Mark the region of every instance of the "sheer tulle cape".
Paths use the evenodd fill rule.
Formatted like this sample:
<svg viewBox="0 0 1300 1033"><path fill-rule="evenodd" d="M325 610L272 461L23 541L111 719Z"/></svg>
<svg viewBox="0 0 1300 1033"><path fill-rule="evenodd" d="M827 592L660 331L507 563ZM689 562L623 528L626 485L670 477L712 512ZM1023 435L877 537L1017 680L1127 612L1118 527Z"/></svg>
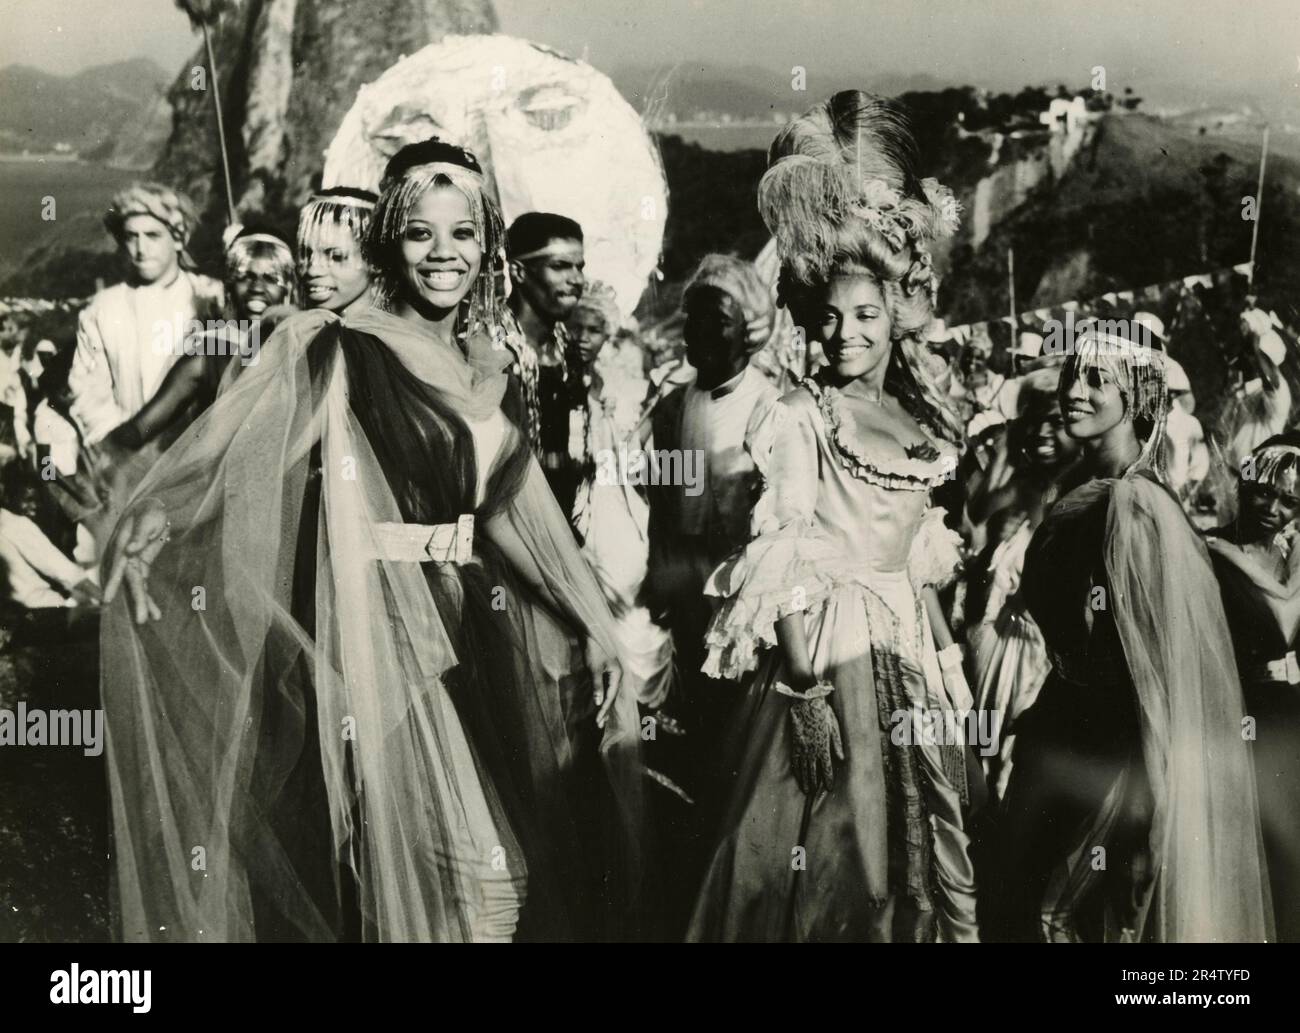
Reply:
<svg viewBox="0 0 1300 1033"><path fill-rule="evenodd" d="M557 897L568 914L528 923L527 935L546 937L635 935L633 907L641 893L645 839L638 712L634 693L625 683L603 730L596 730L591 678L582 649L582 630L611 657L620 653L615 625L601 586L584 558L536 460L529 455L521 477L499 478L497 468L491 468L486 498L477 510L485 571L507 589L506 630L512 641L502 641L495 621L485 636L523 662L508 693L486 694L511 715L486 715L503 753L527 752L527 775L520 775L520 765L491 766L491 776L514 781L515 796L530 812L512 811L518 835L524 823L533 827L523 850L532 870L546 856L545 891L535 870L530 872L530 899L535 906L543 891ZM372 309L347 321L358 330L378 336L414 375L432 385L463 419L476 422L499 410L508 388L504 372L515 355L503 337L507 331L470 333L464 341L465 359L432 349L427 336L402 319ZM490 539L504 533L523 545L540 588L567 610L563 619L539 600L503 560ZM507 447L498 458L498 467L515 453Z"/></svg>
<svg viewBox="0 0 1300 1033"><path fill-rule="evenodd" d="M1111 587L1114 616L1137 696L1143 754L1155 805L1149 841L1156 879L1139 920L1139 937L1164 942L1258 942L1273 938L1254 775L1243 731L1243 700L1222 602L1205 550L1172 496L1152 480L1138 476L1086 485L1057 505L1090 505L1098 492L1110 490L1104 560ZM1076 870L1066 881L1083 885L1088 872ZM1077 862L1081 869L1091 865L1091 854L1083 850Z"/></svg>
<svg viewBox="0 0 1300 1033"><path fill-rule="evenodd" d="M306 939L335 939L339 922L290 858L298 848L269 806L301 760L303 742L317 735L333 851L356 886L364 937L382 940L502 939L512 935L527 881L524 856L481 760L466 736L441 679L458 661L419 564L386 561L376 539L376 524L403 520L384 475L347 402L343 362L336 351L327 369L310 369L308 345L334 316L307 312L285 322L268 341L261 358L177 442L138 487L133 506L154 498L168 511L172 539L155 560L150 585L163 619L143 626L132 625L124 598L104 610L102 671L121 934L126 939L247 940L258 935L253 914L271 911ZM469 360L439 352L414 328L384 313L365 313L347 322L384 339L400 357L469 418L492 411L504 394L503 352L479 347ZM505 509L524 540L562 568L564 520L537 472ZM605 732L604 754L618 774L628 822L635 822L634 717L630 696ZM300 522L315 519L314 627L310 633L291 610ZM589 628L609 639L599 589L547 563L554 591L591 600ZM575 649L554 623L529 622L532 636L572 667ZM320 514L305 508L311 451L320 443Z"/></svg>

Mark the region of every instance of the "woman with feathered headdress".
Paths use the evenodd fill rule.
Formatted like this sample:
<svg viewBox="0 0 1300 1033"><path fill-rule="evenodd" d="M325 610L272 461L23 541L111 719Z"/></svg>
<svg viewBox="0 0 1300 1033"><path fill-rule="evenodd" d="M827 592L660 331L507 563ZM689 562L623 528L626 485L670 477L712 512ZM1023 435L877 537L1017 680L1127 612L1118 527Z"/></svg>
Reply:
<svg viewBox="0 0 1300 1033"><path fill-rule="evenodd" d="M870 95L850 90L833 96L787 126L773 144L757 200L782 259L781 300L810 339L821 343L830 365L783 398L747 441L766 485L753 514L754 540L715 571L706 590L721 601L708 631L706 674L734 679L757 669L736 723L731 766L736 773L721 830L692 919L690 937L701 940L976 940L975 888L963 813L977 772L956 725L970 709L970 696L932 588L955 573L958 551L929 495L954 472L960 427L919 371L920 337L931 321L935 284L929 246L956 228L957 205L948 190L914 174L915 146L898 111Z"/></svg>
<svg viewBox="0 0 1300 1033"><path fill-rule="evenodd" d="M1045 641L1052 668L1033 706L1017 720L1013 767L999 823L989 901L990 933L1014 940L1201 942L1261 941L1272 937L1255 786L1243 730L1242 696L1224 611L1205 548L1164 479L1163 451L1168 403L1164 354L1140 324L1093 323L1083 327L1061 374L1058 396L1068 433L1082 444L1080 460L1061 477L1062 496L1050 509L1027 548L1020 592Z"/></svg>
<svg viewBox="0 0 1300 1033"><path fill-rule="evenodd" d="M333 187L314 194L300 210L297 234L298 266L303 304L309 308L321 308L340 313L354 311L372 303L371 273L364 250L371 218L378 198L372 192L352 187Z"/></svg>

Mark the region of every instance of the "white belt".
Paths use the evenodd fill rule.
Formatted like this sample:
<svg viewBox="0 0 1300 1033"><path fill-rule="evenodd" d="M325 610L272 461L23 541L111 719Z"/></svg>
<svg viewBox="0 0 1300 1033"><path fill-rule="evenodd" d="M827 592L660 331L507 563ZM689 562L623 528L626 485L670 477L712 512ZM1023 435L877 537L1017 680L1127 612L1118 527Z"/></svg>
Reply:
<svg viewBox="0 0 1300 1033"><path fill-rule="evenodd" d="M374 536L375 554L366 558L397 562L433 562L465 564L472 560L474 525L474 514L464 514L454 523L431 525L412 524L396 522L382 522L375 525Z"/></svg>
<svg viewBox="0 0 1300 1033"><path fill-rule="evenodd" d="M1300 684L1300 664L1294 651L1289 651L1283 658L1264 664L1269 681L1284 682L1293 685Z"/></svg>

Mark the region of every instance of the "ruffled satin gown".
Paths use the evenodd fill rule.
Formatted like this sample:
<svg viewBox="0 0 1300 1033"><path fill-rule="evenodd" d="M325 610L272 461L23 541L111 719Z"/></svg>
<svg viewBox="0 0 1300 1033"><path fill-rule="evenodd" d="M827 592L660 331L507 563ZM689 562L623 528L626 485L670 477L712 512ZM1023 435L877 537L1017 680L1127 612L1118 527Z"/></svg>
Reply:
<svg viewBox="0 0 1300 1033"><path fill-rule="evenodd" d="M964 746L943 743L944 736L899 736L900 714L920 711L965 712L971 701L949 698L918 589L952 574L958 561L954 535L943 526L941 510L927 508L929 493L953 467L951 453L929 460L875 456L858 445L835 392L808 384L785 396L748 442L766 487L753 515L754 540L714 572L707 590L721 602L708 632L706 674L734 678L755 671L730 733L727 768L734 776L719 837L694 909L688 938L703 941L797 941L914 940L975 941L975 886L963 816L967 774ZM789 703L773 686L787 677L773 627L779 618L802 611L815 674L836 686L829 700L840 722L846 759L838 764L832 789L812 799L800 790L791 769Z"/></svg>

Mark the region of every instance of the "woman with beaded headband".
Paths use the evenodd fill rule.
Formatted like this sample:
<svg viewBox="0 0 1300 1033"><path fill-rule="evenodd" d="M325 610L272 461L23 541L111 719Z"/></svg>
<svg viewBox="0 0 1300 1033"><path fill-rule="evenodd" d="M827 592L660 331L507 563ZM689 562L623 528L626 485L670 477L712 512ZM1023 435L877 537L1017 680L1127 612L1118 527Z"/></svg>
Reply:
<svg viewBox="0 0 1300 1033"><path fill-rule="evenodd" d="M290 248L282 239L253 225L230 227L224 274L225 312L212 311L192 320L178 313L165 322L155 322L153 332L156 338L164 328L177 356L157 387L140 409L118 423L100 442L87 448L96 494L104 503L93 521L101 539L111 529L132 489L173 441L213 401L221 389L246 366L259 360L261 344L270 334L277 316L293 293L294 265Z"/></svg>
<svg viewBox="0 0 1300 1033"><path fill-rule="evenodd" d="M370 303L371 272L364 253L371 217L377 198L371 191L341 185L315 193L300 211L297 234L297 250L302 299L307 308L322 308L336 312L350 311Z"/></svg>
<svg viewBox="0 0 1300 1033"><path fill-rule="evenodd" d="M1085 326L1062 371L1058 394L1068 433L1082 444L1081 458L1062 478L1063 493L1039 526L1027 550L1020 591L1045 641L1052 667L1033 706L1018 719L1012 772L999 821L987 931L1000 938L1042 941L1260 941L1271 937L1253 772L1242 733L1242 702L1231 639L1205 548L1161 477L1167 395L1163 354L1142 341Z"/></svg>
<svg viewBox="0 0 1300 1033"><path fill-rule="evenodd" d="M182 436L142 485L110 545L103 645L123 936L148 939L475 940L604 936L611 911L626 920L640 774L636 766L635 700L622 692L608 609L524 440L502 407L512 411L494 276L500 220L473 155L436 139L403 147L389 163L365 244L383 306L302 312L281 323L262 357ZM196 880L176 844L204 843L211 879Z"/></svg>
<svg viewBox="0 0 1300 1033"><path fill-rule="evenodd" d="M1237 515L1227 526L1208 532L1207 542L1224 603L1248 713L1254 722L1251 746L1259 794L1260 816L1278 941L1300 942L1300 664L1296 660L1300 628L1300 548L1296 548L1296 519L1300 514L1300 433L1290 431L1260 443L1243 461L1239 474Z"/></svg>
<svg viewBox="0 0 1300 1033"><path fill-rule="evenodd" d="M753 541L714 572L706 590L721 602L707 633L706 673L733 679L756 672L736 719L729 768L735 772L719 838L696 904L689 937L699 940L976 940L975 887L963 814L977 770L952 719L970 710L969 692L932 588L956 571L957 545L928 496L955 468L959 428L916 372L918 336L930 322L934 289L928 245L955 228L956 202L939 184L915 178L915 145L896 109L868 94L839 93L789 124L773 143L757 200L783 259L782 301L830 360L824 371L785 396L747 442L766 486L753 514Z"/></svg>

